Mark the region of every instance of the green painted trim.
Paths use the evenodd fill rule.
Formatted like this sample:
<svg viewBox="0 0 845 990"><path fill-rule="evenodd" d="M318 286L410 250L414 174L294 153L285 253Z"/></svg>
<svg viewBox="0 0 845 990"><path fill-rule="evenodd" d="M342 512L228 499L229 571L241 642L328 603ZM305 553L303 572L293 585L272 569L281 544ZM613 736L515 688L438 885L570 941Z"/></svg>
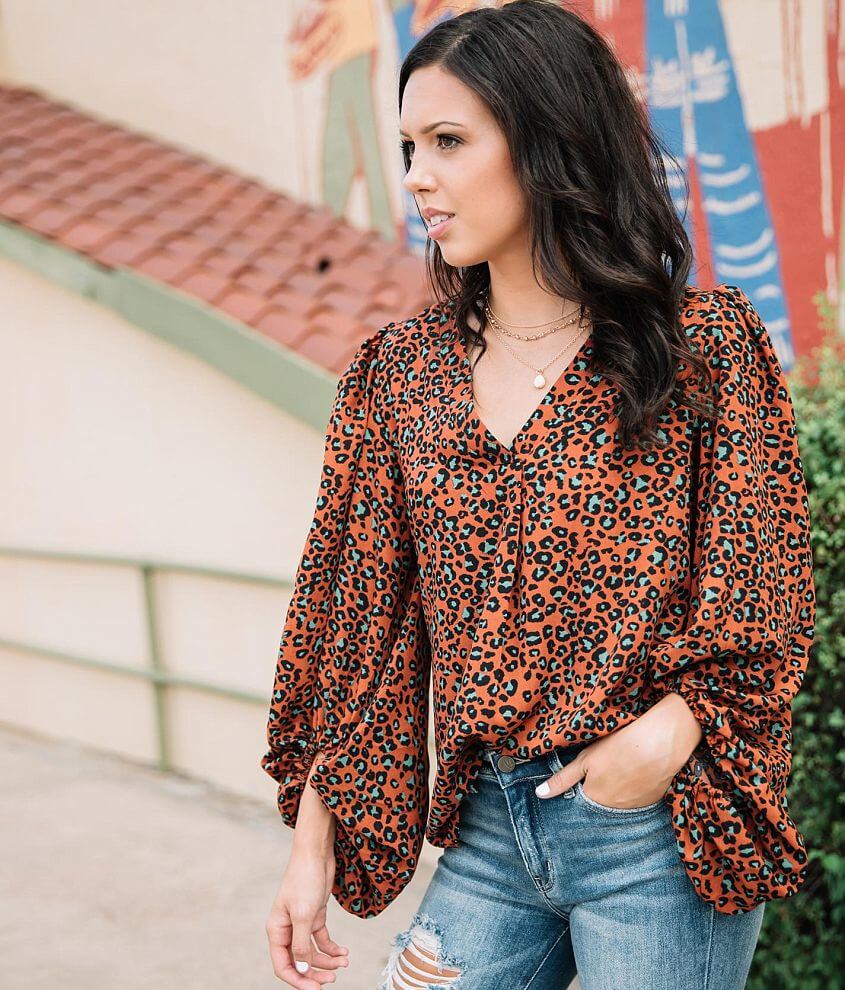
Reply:
<svg viewBox="0 0 845 990"><path fill-rule="evenodd" d="M0 219L0 254L42 275L51 281L84 297L99 299L104 288L103 283L109 276L109 270L90 261L82 255L27 230L19 225Z"/></svg>
<svg viewBox="0 0 845 990"><path fill-rule="evenodd" d="M91 564L101 566L113 566L203 577L242 583L250 583L293 590L294 579L194 565L160 559L113 555L85 553L70 551L9 546L0 544L0 556L22 559Z"/></svg>
<svg viewBox="0 0 845 990"><path fill-rule="evenodd" d="M270 693L262 695L192 678L175 675L160 669L140 667L116 662L91 658L41 645L0 637L0 649L24 653L68 664L76 667L124 676L149 683L161 688L182 688L250 704L269 705ZM159 758L158 763L160 769L167 770L172 768L167 764L162 764Z"/></svg>
<svg viewBox="0 0 845 990"><path fill-rule="evenodd" d="M133 324L187 351L320 433L325 433L337 385L337 377L216 308L186 293L127 268L107 268L70 249L57 244L7 220L0 220L0 254L38 273L56 284L111 308Z"/></svg>
<svg viewBox="0 0 845 990"><path fill-rule="evenodd" d="M284 350L250 327L194 297L128 269L116 269L109 288L111 292L110 306L132 323L196 355L222 372L319 431L324 433L336 387L336 379L290 350Z"/></svg>
<svg viewBox="0 0 845 990"><path fill-rule="evenodd" d="M167 698L163 683L157 676L167 673L162 662L159 637L155 595L154 591L155 571L148 567L143 567L141 571L143 579L145 615L146 620L150 665L156 676L153 681L154 704L156 713L158 765L160 770L166 770L170 764L169 727L167 715Z"/></svg>

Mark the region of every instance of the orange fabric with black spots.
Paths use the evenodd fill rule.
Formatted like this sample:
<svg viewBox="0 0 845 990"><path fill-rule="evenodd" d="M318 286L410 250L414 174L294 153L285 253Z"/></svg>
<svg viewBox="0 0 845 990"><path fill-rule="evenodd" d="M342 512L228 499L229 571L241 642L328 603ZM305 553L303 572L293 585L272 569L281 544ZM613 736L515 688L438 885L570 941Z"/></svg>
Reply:
<svg viewBox="0 0 845 990"><path fill-rule="evenodd" d="M283 628L262 766L277 782L281 818L294 827L308 770L320 751L311 783L337 819L335 897L346 910L363 918L380 914L412 879L424 837L440 848L459 842L461 798L474 791L482 744L526 758L614 732L671 691L682 694L703 727L703 738L667 790L679 855L700 897L728 915L795 892L805 878L808 858L802 836L787 810L786 784L791 762L791 702L801 684L814 631L815 605L808 504L790 394L769 334L747 296L733 285L705 292L689 286L680 313L684 331L708 360L717 414L701 419L673 401L659 419L668 446L647 453L620 449L614 387L594 368L591 336L506 449L474 414L471 368L447 302L373 332L340 377L326 438L320 489ZM429 790L429 688L438 768Z"/></svg>

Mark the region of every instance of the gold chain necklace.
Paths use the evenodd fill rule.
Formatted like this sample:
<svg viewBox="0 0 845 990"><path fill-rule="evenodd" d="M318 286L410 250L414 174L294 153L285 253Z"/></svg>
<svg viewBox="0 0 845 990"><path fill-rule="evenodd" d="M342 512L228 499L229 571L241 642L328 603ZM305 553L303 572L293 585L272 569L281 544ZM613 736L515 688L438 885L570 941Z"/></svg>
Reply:
<svg viewBox="0 0 845 990"><path fill-rule="evenodd" d="M525 341L538 340L568 326L573 324L578 318L577 313L563 322L553 321L549 329L537 335L531 336L516 334L509 331L500 319L494 313L488 302L485 302L485 312L489 321L508 337ZM508 325L522 329L530 329L538 327L548 327L548 323L534 325Z"/></svg>
<svg viewBox="0 0 845 990"><path fill-rule="evenodd" d="M589 327L583 328L566 346L566 347L540 368L536 368L531 364L523 360L513 349L499 332L494 325L493 331L505 347L519 362L537 373L534 379L534 388L543 388L546 383L546 376L542 373L560 357L561 357L577 344L580 346L582 342L590 331Z"/></svg>

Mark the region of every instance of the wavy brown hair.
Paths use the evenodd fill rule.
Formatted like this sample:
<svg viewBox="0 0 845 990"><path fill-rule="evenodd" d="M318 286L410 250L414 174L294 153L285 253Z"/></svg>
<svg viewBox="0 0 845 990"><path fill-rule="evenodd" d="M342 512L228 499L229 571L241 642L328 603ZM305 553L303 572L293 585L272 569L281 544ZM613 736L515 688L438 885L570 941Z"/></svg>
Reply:
<svg viewBox="0 0 845 990"><path fill-rule="evenodd" d="M594 366L619 388L620 439L625 447L658 445L657 419L671 397L701 415L713 412L704 395L686 388L686 369L710 383L707 363L689 341L679 321L693 250L672 200L663 159L678 164L652 130L646 109L636 96L608 42L581 17L554 0L512 0L503 6L475 9L441 22L420 38L404 59L399 76L399 112L408 78L417 69L437 64L475 92L486 104L506 136L515 173L527 199L533 272L555 293L591 311ZM488 262L458 268L448 264L427 238L425 254L426 269L436 297L454 299L457 326L464 342L486 350L484 302L490 286ZM466 321L471 311L479 324L479 332ZM410 166L408 149L403 147L406 172Z"/></svg>

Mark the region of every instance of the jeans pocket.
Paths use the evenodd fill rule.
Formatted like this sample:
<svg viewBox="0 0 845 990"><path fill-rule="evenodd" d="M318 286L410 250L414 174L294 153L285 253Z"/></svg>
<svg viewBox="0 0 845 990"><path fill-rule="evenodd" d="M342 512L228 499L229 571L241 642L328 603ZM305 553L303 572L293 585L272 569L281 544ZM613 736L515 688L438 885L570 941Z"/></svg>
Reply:
<svg viewBox="0 0 845 990"><path fill-rule="evenodd" d="M598 802L585 793L583 786L583 781L579 780L576 784L576 795L586 807L607 815L626 815L653 812L665 805L666 800L665 795L649 805L627 808L612 807Z"/></svg>

